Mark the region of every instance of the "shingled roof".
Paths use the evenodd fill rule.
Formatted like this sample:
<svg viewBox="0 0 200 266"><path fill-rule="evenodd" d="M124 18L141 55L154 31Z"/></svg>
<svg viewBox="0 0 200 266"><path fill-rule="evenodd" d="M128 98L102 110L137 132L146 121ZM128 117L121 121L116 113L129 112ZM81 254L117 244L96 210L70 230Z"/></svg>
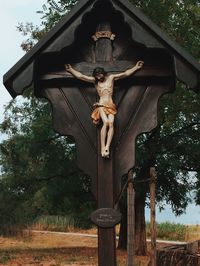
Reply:
<svg viewBox="0 0 200 266"><path fill-rule="evenodd" d="M4 75L3 83L11 95L15 97L23 92L24 89L30 86L33 82L33 68L35 59L43 53L46 52L57 52L67 46L71 45L73 41L77 26L82 23L82 18L89 13L97 2L110 2L113 6L115 10L121 12L132 30L132 38L150 48L165 48L174 57L175 65L175 70L177 79L186 84L190 88L196 91L200 91L200 64L195 59L176 43L169 38L163 31L148 18L137 8L135 7L126 0L81 0L70 12L66 14L62 20L49 32L26 54Z"/></svg>

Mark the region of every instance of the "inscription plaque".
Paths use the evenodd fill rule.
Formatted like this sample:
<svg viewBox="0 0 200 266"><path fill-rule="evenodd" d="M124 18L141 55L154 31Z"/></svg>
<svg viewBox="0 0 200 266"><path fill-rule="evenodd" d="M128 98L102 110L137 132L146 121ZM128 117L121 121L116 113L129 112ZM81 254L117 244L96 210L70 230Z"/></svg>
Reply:
<svg viewBox="0 0 200 266"><path fill-rule="evenodd" d="M94 224L100 227L105 228L109 228L113 227L119 223L120 223L122 216L120 212L115 210L116 209L108 208L102 208L95 211L91 214L91 219Z"/></svg>

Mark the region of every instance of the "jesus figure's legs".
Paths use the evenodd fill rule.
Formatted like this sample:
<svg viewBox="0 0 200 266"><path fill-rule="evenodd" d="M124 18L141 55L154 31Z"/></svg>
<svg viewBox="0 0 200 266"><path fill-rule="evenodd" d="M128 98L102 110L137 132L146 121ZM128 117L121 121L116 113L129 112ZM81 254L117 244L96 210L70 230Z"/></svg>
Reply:
<svg viewBox="0 0 200 266"><path fill-rule="evenodd" d="M109 158L109 152L110 146L112 139L114 131L113 129L114 115L111 114L107 116L105 113L103 108L99 108L101 118L103 122L103 125L101 131L101 153L102 157Z"/></svg>
<svg viewBox="0 0 200 266"><path fill-rule="evenodd" d="M105 148L106 142L107 130L108 122L108 118L104 111L102 107L100 107L99 110L100 114L103 124L102 128L101 129L100 137L101 143L101 153L102 157L105 157Z"/></svg>
<svg viewBox="0 0 200 266"><path fill-rule="evenodd" d="M105 157L109 157L110 147L111 142L113 137L114 131L113 124L114 120L114 116L113 114L109 114L108 117L108 128L109 126L107 133L107 137L105 149Z"/></svg>

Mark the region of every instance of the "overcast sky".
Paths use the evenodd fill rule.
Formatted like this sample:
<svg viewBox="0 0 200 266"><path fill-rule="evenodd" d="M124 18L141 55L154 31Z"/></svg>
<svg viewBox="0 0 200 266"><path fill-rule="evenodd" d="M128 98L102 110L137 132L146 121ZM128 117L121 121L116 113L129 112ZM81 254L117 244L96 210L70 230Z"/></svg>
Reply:
<svg viewBox="0 0 200 266"><path fill-rule="evenodd" d="M1 79L0 84L0 121L2 121L4 108L3 107L11 98L5 87L3 85L3 76L24 54L19 44L26 38L19 33L16 28L19 22L24 22L22 23L28 22L32 22L37 25L39 25L41 21L40 19L41 15L36 13L37 11L42 10L42 5L47 2L44 0L0 0L0 34L1 38L0 47L0 75Z"/></svg>

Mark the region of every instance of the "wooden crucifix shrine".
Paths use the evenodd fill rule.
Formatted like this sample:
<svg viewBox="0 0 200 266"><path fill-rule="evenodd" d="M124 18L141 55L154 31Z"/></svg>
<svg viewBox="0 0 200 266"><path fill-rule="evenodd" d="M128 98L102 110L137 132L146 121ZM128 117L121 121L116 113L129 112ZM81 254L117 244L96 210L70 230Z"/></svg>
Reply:
<svg viewBox="0 0 200 266"><path fill-rule="evenodd" d="M76 145L78 167L92 178L92 192L97 201L97 209L91 216L92 220L98 227L98 250L99 266L116 266L115 225L120 222L120 213L113 208L121 191L121 177L129 171L135 164L135 145L136 137L143 132L148 132L157 126L157 107L159 99L162 95L174 89L176 77L188 84L191 88L196 88L199 81L199 70L193 59L181 52L180 48L167 39L160 30L141 13L125 0L82 0L62 21L4 76L4 84L13 96L22 93L23 89L33 83L36 97L46 97L51 102L53 115L53 124L55 131L63 135L69 135L73 137ZM93 73L96 68L101 68L107 73L104 80L95 80ZM102 143L109 139L109 133L111 137L111 142L108 149L102 149ZM105 136L102 138L102 129L105 123L104 117L109 120L106 125ZM99 122L96 126L93 122L94 116L94 110ZM114 130L109 131L112 126Z"/></svg>
<svg viewBox="0 0 200 266"><path fill-rule="evenodd" d="M120 220L120 213L117 213L113 208L120 191L120 178L134 163L134 138L137 134L154 127L158 99L160 95L171 89L173 78L173 66L171 59L167 59L165 52L159 52L159 57L164 62L165 67L161 67L159 62L152 64L156 50L150 55L148 50L143 47L135 48L138 52L131 61L123 60L114 60L113 55L113 47L115 40L108 37L113 35L111 23L108 16L106 21L97 20L96 30L91 35L93 50L92 52L93 62L76 62L71 66L65 64L71 60L64 61L61 70L51 67L46 74L42 67L47 61L42 57L38 59L35 65L35 69L37 78L35 86L44 93L44 97L48 98L53 105L54 121L55 130L64 135L71 135L75 138L79 167L92 177L93 193L97 201L98 210L92 214L92 220L98 227L99 265L116 265L115 244L115 232L114 227ZM101 133L104 126L103 119L100 119L100 125L94 126L91 116L93 112L93 104L96 102L100 104L100 108L105 109L100 101L106 93L107 98L109 93L109 100L113 100L116 109L116 113L113 118L114 135L109 150L109 156L105 156L104 151L102 151L102 138ZM96 83L92 74L95 69L101 67L108 73L105 78L123 76L121 83L115 83L111 85L104 84L102 88L105 92L96 92L99 88L101 81ZM53 65L53 61L49 60L52 56L48 54L48 65ZM133 75L124 76L128 69ZM94 42L92 36L99 36ZM108 83L116 82L112 80ZM143 121L147 121L146 126ZM59 54L55 57L59 58ZM72 56L76 51L75 49Z"/></svg>

